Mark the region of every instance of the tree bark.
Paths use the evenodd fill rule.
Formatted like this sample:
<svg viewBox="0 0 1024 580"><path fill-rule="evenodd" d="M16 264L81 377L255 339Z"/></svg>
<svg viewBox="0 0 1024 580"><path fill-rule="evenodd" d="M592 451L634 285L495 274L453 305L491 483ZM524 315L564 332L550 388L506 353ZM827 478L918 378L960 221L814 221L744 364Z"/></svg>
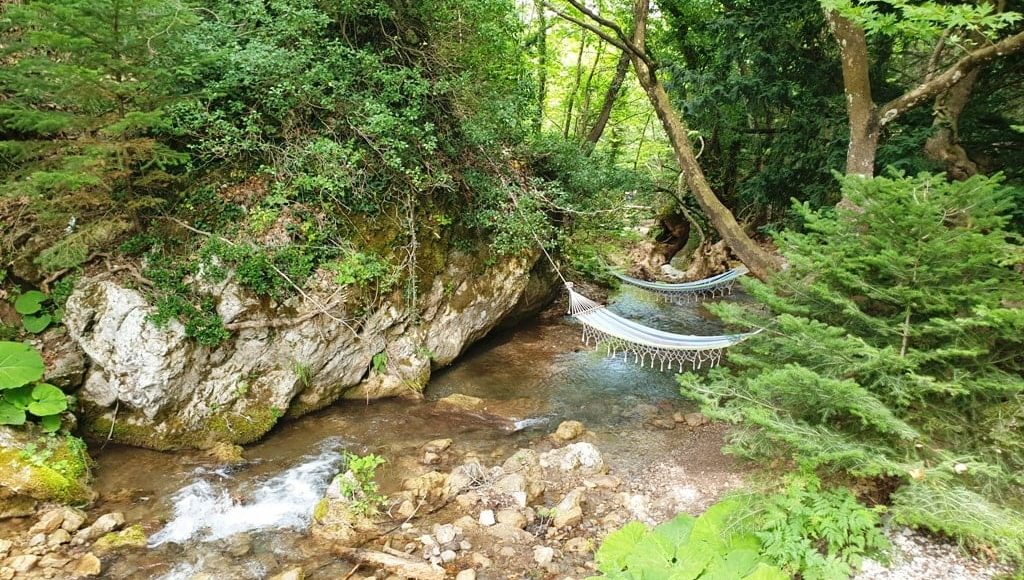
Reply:
<svg viewBox="0 0 1024 580"><path fill-rule="evenodd" d="M577 94L582 80L583 68L583 58L586 46L587 35L585 30L581 30L579 50L577 55L576 66L576 73L573 87L568 96L568 103L566 107L563 131L563 137L568 139L570 132L573 110Z"/></svg>
<svg viewBox="0 0 1024 580"><path fill-rule="evenodd" d="M880 132L885 126L907 111L934 99L964 80L969 74L992 61L1024 50L1024 31L999 41L970 51L938 74L927 73L919 84L880 107L875 104L871 95L869 69L870 65L865 33L862 27L834 10L828 10L826 17L840 48L844 86L850 129L850 145L848 150L846 171L848 175L873 176Z"/></svg>
<svg viewBox="0 0 1024 580"><path fill-rule="evenodd" d="M534 5L537 15L538 34L537 39L537 59L538 91L534 122L534 130L538 133L542 130L546 103L547 91L547 21L544 0L534 0Z"/></svg>
<svg viewBox="0 0 1024 580"><path fill-rule="evenodd" d="M850 131L850 138L847 156L846 171L847 175L861 175L871 177L874 173L874 166L880 129L876 108L872 97L869 74L869 59L865 32L862 28L832 9L825 15L840 48L844 88Z"/></svg>
<svg viewBox="0 0 1024 580"><path fill-rule="evenodd" d="M649 59L645 53L646 27L650 0L636 0L634 7L634 29L632 43L640 52L629 55L638 79L649 99L668 137L689 189L716 230L748 268L752 274L763 280L780 267L781 262L763 249L747 235L728 208L724 206L712 190L698 162L689 138L687 126L675 109L663 85L649 65Z"/></svg>
<svg viewBox="0 0 1024 580"><path fill-rule="evenodd" d="M935 99L933 127L936 131L926 141L924 149L927 156L945 166L947 178L962 181L978 173L978 167L970 158L960 142L959 133L959 119L970 99L976 81L982 69L975 69L970 72L959 82Z"/></svg>
<svg viewBox="0 0 1024 580"><path fill-rule="evenodd" d="M599 67L601 59L607 44L603 39L599 39L599 41L594 60L588 74L583 86L583 100L577 118L574 135L577 140L582 141L590 115L593 92L593 81Z"/></svg>
<svg viewBox="0 0 1024 580"><path fill-rule="evenodd" d="M585 141L592 145L596 145L599 141L609 121L615 103L618 97L630 66L630 60L628 52L623 51L618 61L614 75L610 85L604 97L598 117L588 133Z"/></svg>

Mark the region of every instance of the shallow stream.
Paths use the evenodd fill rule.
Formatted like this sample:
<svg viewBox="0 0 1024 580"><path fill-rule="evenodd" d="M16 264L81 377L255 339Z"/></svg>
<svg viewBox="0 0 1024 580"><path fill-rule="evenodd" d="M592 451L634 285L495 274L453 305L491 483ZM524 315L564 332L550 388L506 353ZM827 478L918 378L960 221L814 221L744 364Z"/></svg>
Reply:
<svg viewBox="0 0 1024 580"><path fill-rule="evenodd" d="M562 420L573 419L584 422L611 468L636 492L660 477L678 479L683 470L695 483L679 493L684 500L702 495L701 481L733 476L737 470L717 452L721 437L702 442L690 431L652 428L651 419L691 410L679 396L673 374L598 355L580 343L580 331L570 319L558 316L539 319L479 343L451 367L434 374L422 400L347 401L297 420L282 423L260 443L247 448L244 463L226 468L199 453L164 453L112 445L96 453L98 463L96 487L101 494L103 511L122 510L129 522L140 522L150 537L150 549L127 553L112 563L107 574L115 578L192 578L205 573L211 578L261 578L293 565L302 565L310 579L343 577L350 567L305 538L312 511L340 464L341 450L379 454L389 461L379 472L383 492L395 491L418 465L424 442L449 437L458 456L476 455L489 465L553 431ZM718 334L721 328L711 315L698 306L665 305L636 290L627 289L613 298L614 311L665 330L694 334ZM454 413L435 401L455 392L485 399L485 413Z"/></svg>

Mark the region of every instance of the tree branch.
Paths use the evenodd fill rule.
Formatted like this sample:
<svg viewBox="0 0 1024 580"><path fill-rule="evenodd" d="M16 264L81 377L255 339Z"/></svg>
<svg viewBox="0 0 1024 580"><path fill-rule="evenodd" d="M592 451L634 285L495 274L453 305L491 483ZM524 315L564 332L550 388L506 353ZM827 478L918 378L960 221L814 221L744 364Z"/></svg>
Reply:
<svg viewBox="0 0 1024 580"><path fill-rule="evenodd" d="M593 33L610 44L623 51L629 53L633 53L633 51L616 37L609 34L595 25L590 24L580 19L561 11L549 3L545 2L546 6L553 11L556 15L565 20L581 27Z"/></svg>
<svg viewBox="0 0 1024 580"><path fill-rule="evenodd" d="M933 77L882 106L879 112L880 125L884 126L906 111L934 98L960 81L971 71L998 58L1024 50L1024 30L999 42L975 50L960 59L940 74Z"/></svg>

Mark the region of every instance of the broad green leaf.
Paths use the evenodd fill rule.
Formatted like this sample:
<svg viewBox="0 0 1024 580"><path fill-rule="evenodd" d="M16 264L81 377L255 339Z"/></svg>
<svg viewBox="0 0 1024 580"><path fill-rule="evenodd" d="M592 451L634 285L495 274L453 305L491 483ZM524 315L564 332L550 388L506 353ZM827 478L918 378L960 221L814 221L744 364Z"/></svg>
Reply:
<svg viewBox="0 0 1024 580"><path fill-rule="evenodd" d="M675 547L664 538L654 534L647 534L637 543L626 559L626 566L631 576L639 580L651 578L667 578L672 572Z"/></svg>
<svg viewBox="0 0 1024 580"><path fill-rule="evenodd" d="M681 513L671 520L658 525L653 530L654 534L658 535L665 538L674 546L679 546L686 543L689 539L696 518L685 513Z"/></svg>
<svg viewBox="0 0 1024 580"><path fill-rule="evenodd" d="M48 300L48 296L42 292L34 290L25 293L18 297L14 303L14 308L17 313L23 315L27 315L34 314L40 311L44 302Z"/></svg>
<svg viewBox="0 0 1024 580"><path fill-rule="evenodd" d="M40 333L48 327L52 321L52 317L48 314L44 314L40 316L26 315L22 316L22 324L25 330L31 333L36 334Z"/></svg>
<svg viewBox="0 0 1024 580"><path fill-rule="evenodd" d="M58 431L60 429L62 421L59 414L42 416L40 422L44 432L51 433Z"/></svg>
<svg viewBox="0 0 1024 580"><path fill-rule="evenodd" d="M15 389L9 389L3 392L3 399L16 408L23 410L27 409L32 401L32 386L23 386Z"/></svg>
<svg viewBox="0 0 1024 580"><path fill-rule="evenodd" d="M727 548L730 550L736 550L743 549L752 550L756 552L760 552L762 545L759 539L753 533L746 533L742 534L736 534L730 537L727 542Z"/></svg>
<svg viewBox="0 0 1024 580"><path fill-rule="evenodd" d="M32 391L32 398L35 400L29 405L28 410L33 414L40 417L59 414L67 409L67 397L60 389L52 385L43 383L35 386Z"/></svg>
<svg viewBox="0 0 1024 580"><path fill-rule="evenodd" d="M700 540L694 540L678 547L676 554L677 563L671 580L693 580L702 574L716 553L716 549L707 542Z"/></svg>
<svg viewBox="0 0 1024 580"><path fill-rule="evenodd" d="M777 568L764 563L759 563L752 573L744 577L744 580L789 580L790 577Z"/></svg>
<svg viewBox="0 0 1024 580"><path fill-rule="evenodd" d="M691 533L691 541L700 540L707 542L716 552L724 551L724 542L722 537L729 519L733 516L740 505L740 501L736 499L727 499L714 504L697 519Z"/></svg>
<svg viewBox="0 0 1024 580"><path fill-rule="evenodd" d="M722 558L715 558L709 566L702 580L734 580L745 576L753 571L760 559L758 551L742 549L731 551Z"/></svg>
<svg viewBox="0 0 1024 580"><path fill-rule="evenodd" d="M649 532L646 526L639 522L630 522L617 531L608 535L595 555L598 570L605 573L622 570L625 566L626 559L630 555L637 545Z"/></svg>
<svg viewBox="0 0 1024 580"><path fill-rule="evenodd" d="M0 424L5 425L21 425L25 423L26 418L25 411L18 409L5 400L0 400Z"/></svg>
<svg viewBox="0 0 1024 580"><path fill-rule="evenodd" d="M0 342L0 389L7 389L16 388L38 380L43 376L45 370L43 360L39 353L27 344L15 342Z"/></svg>

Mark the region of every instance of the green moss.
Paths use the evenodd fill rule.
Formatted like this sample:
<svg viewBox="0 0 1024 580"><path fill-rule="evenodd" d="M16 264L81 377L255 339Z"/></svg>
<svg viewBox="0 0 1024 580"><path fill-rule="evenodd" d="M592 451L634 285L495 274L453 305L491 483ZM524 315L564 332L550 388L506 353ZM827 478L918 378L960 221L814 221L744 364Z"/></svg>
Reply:
<svg viewBox="0 0 1024 580"><path fill-rule="evenodd" d="M101 554L124 548L145 548L147 544L148 539L141 525L136 524L117 532L113 532L106 534L98 539L93 546L93 550Z"/></svg>
<svg viewBox="0 0 1024 580"><path fill-rule="evenodd" d="M323 498L315 505L313 513L313 517L315 521L321 521L327 515L329 507L329 502L327 498Z"/></svg>
<svg viewBox="0 0 1024 580"><path fill-rule="evenodd" d="M204 440L208 442L215 442L224 441L242 445L256 441L273 428L280 417L280 412L268 407L258 408L242 413L230 412L212 417L207 423L203 431L205 435Z"/></svg>
<svg viewBox="0 0 1024 580"><path fill-rule="evenodd" d="M0 448L0 488L4 488L17 495L27 496L44 501L55 501L71 504L82 504L91 501L93 494L88 484L90 474L88 457L81 451L70 449L65 441L57 445L54 457L59 459L40 465L32 462L24 457L22 450L8 447Z"/></svg>
<svg viewBox="0 0 1024 580"><path fill-rule="evenodd" d="M280 411L268 406L239 412L228 410L210 417L203 426L189 428L181 424L180 419L173 417L163 422L158 418L153 425L142 425L124 420L117 421L112 428L111 421L105 416L91 416L88 412L83 424L93 437L105 439L110 435L111 440L131 445L164 451L185 448L205 449L216 443L227 443L243 445L257 441L274 427L281 415Z"/></svg>

